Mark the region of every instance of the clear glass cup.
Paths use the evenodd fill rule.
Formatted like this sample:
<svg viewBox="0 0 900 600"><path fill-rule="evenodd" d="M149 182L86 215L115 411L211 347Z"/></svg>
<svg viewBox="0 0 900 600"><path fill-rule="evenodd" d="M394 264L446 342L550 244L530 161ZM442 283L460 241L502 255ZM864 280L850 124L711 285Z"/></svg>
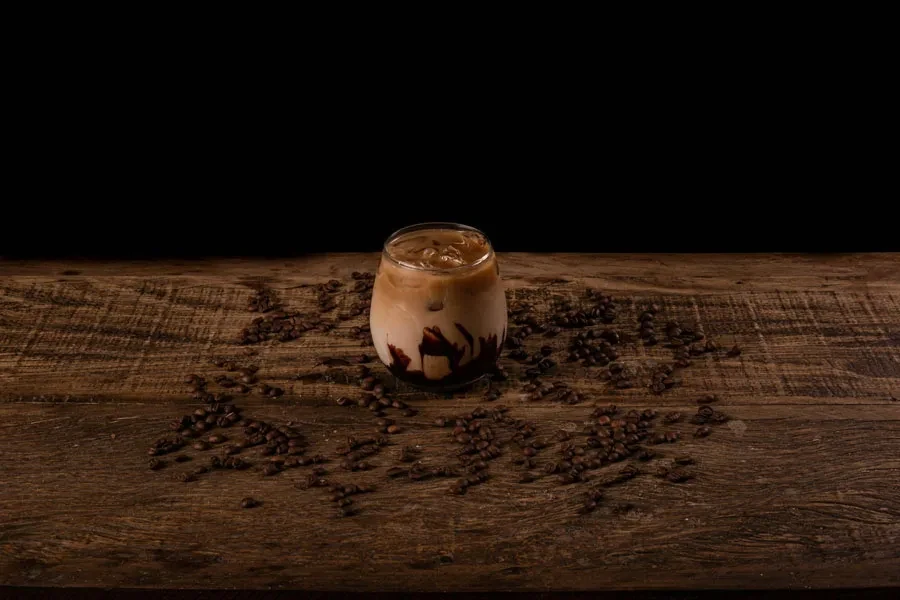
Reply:
<svg viewBox="0 0 900 600"><path fill-rule="evenodd" d="M417 387L440 391L456 389L469 385L495 369L507 332L507 305L496 256L486 235L474 228L454 223L423 223L397 230L385 242L373 289L370 313L370 330L378 356L396 377Z"/></svg>

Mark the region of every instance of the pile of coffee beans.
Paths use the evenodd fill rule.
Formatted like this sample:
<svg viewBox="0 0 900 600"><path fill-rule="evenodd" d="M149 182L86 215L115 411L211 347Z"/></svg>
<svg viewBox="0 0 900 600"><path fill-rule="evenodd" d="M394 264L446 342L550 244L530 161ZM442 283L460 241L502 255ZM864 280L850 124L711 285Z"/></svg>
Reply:
<svg viewBox="0 0 900 600"><path fill-rule="evenodd" d="M527 398L532 401L536 401L546 399L571 405L577 404L587 399L586 395L569 386L566 382L556 381L552 383L546 382L537 377L530 380L530 382L522 387L522 391L528 394Z"/></svg>
<svg viewBox="0 0 900 600"><path fill-rule="evenodd" d="M634 383L634 379L637 375L635 369L630 365L619 362L614 362L609 364L605 370L601 371L600 377L614 384L617 389L627 389L633 387Z"/></svg>
<svg viewBox="0 0 900 600"><path fill-rule="evenodd" d="M347 438L346 445L339 447L336 451L338 455L343 455L344 458L340 465L342 469L349 471L364 471L372 469L375 465L368 461L366 459L380 452L381 448L389 444L389 440L384 436L380 436L373 438L357 438L352 436Z"/></svg>
<svg viewBox="0 0 900 600"><path fill-rule="evenodd" d="M371 336L370 328L369 324L363 324L363 325L351 327L349 330L350 337L361 341L360 345L364 347L374 345Z"/></svg>
<svg viewBox="0 0 900 600"><path fill-rule="evenodd" d="M359 510L354 504L352 496L373 492L374 488L370 486L362 486L354 484L343 484L335 483L329 485L330 501L336 504L338 508L337 513L337 517L347 517L359 514Z"/></svg>
<svg viewBox="0 0 900 600"><path fill-rule="evenodd" d="M258 290L248 298L247 310L251 312L267 312L273 309L277 306L277 302L275 298L275 294L273 290L263 288Z"/></svg>
<svg viewBox="0 0 900 600"><path fill-rule="evenodd" d="M448 491L457 496L490 480L491 465L502 455L511 455L510 463L521 472L517 481L526 484L547 478L560 485L589 484L577 511L587 515L603 502L605 488L624 483L644 473L653 474L670 483L683 483L695 477L688 469L695 461L685 454L666 460L664 446L681 441L679 432L666 426L682 422L682 413L670 410L659 418L653 409L621 411L614 405L594 407L583 431L559 431L553 440L539 438L537 423L512 417L505 406L481 406L459 416L436 418L435 425L448 428L457 450L434 465L420 446L398 444L390 465L380 465L377 457L395 436L416 425L416 421L398 422L398 417L415 417L419 412L399 398L384 379L367 366L374 359L364 354L355 357L322 356L314 366L328 370L297 375L300 381L318 381L338 385L359 385L360 395L338 395L335 403L352 410L368 409L372 416L376 436L352 435L335 452L340 458L340 468L347 473L382 469L388 479L415 482L436 478L452 478ZM632 333L616 330L617 306L612 296L590 288L578 302L560 295L549 298L550 313L537 310L534 304L520 298L508 302L511 327L506 343L512 363L500 364L490 375L482 397L485 402L496 402L508 388L520 388L528 401L551 401L573 405L590 399L552 374L572 367L600 367L592 372L618 389L631 388L649 373L649 390L658 394L681 384L682 372L694 358L720 351L697 324L690 328L669 320L664 327L665 347L672 350L672 362L643 367L620 356L634 346ZM194 374L184 378L194 397L205 405L171 423L175 438L160 438L149 448L151 471L168 466L162 456L190 447L198 452L215 452L207 464L179 474L181 481L193 481L213 469L246 469L254 465L238 456L257 446L259 457L268 457L252 470L268 478L293 467L313 467L301 487L327 490L341 517L359 513L351 497L374 490L368 486L329 482L324 454L308 455L309 447L303 435L289 422L283 426L245 417L225 393L209 393L206 378ZM272 290L260 289L248 301L248 311L263 313L241 331L240 342L246 346L271 340L290 341L309 331L328 332L339 322L369 315L374 275L356 272L349 283L335 279L311 287L316 296L316 315L288 312L279 305ZM212 361L225 372L210 380L230 392L246 394L254 390L266 397L280 397L285 391L260 381L257 365L241 366L239 359ZM698 427L693 436L703 438L729 417L711 407L719 398L711 393L696 399L700 409L687 420ZM637 336L648 347L661 343L655 327L661 308L651 303L637 316ZM335 330L367 345L373 344L367 322ZM243 439L211 429L241 428ZM550 340L565 331L571 332L568 342L556 343ZM247 497L240 503L245 509L259 505L259 500ZM566 358L560 366L552 355L558 350ZM174 462L189 462L192 457L179 453ZM511 367L517 383L511 383L507 365ZM741 355L737 345L727 355ZM334 321L324 317L340 311ZM546 450L557 445L555 456ZM343 299L355 294L352 304Z"/></svg>
<svg viewBox="0 0 900 600"><path fill-rule="evenodd" d="M211 364L236 374L230 376L222 374L215 376L214 381L220 386L227 389L244 394L248 393L252 390L252 386L256 381L256 373L258 370L258 366L253 364L241 367L234 360L214 359ZM213 399L207 399L208 402Z"/></svg>
<svg viewBox="0 0 900 600"><path fill-rule="evenodd" d="M661 364L654 369L651 374L649 388L654 394L660 394L669 389L680 384L682 381L681 377L674 374L674 366L667 364Z"/></svg>
<svg viewBox="0 0 900 600"><path fill-rule="evenodd" d="M276 312L262 317L257 317L252 320L249 326L242 330L239 337L239 342L243 344L255 344L274 339L284 342L299 338L305 332L315 330L325 333L334 327L333 323L323 321L320 317L304 315L300 313Z"/></svg>
<svg viewBox="0 0 900 600"><path fill-rule="evenodd" d="M359 407L369 409L375 418L376 430L380 433L394 434L402 432L402 427L389 419L385 420L388 411L392 409L398 410L403 417L415 417L419 412L402 400L391 397L381 378L376 375L365 365L357 365L356 372L358 385L364 392L356 402ZM351 405L346 398L342 401L339 397L338 403L346 406Z"/></svg>
<svg viewBox="0 0 900 600"><path fill-rule="evenodd" d="M565 328L577 328L596 325L598 323L612 324L616 318L616 308L612 296L602 294L592 289L588 289L586 295L593 306L582 308L577 307L567 299L555 300L551 308L552 312L551 321L554 325Z"/></svg>
<svg viewBox="0 0 900 600"><path fill-rule="evenodd" d="M639 326L639 336L644 342L645 346L652 346L658 344L654 324L654 319L656 314L659 310L658 304L651 304L645 311L640 314L638 318Z"/></svg>
<svg viewBox="0 0 900 600"><path fill-rule="evenodd" d="M338 279L333 279L324 284L320 284L316 286L318 309L320 313L326 313L331 311L337 307L337 301L335 295L343 285Z"/></svg>
<svg viewBox="0 0 900 600"><path fill-rule="evenodd" d="M340 320L348 320L361 315L365 317L369 317L374 279L374 274L367 272L355 272L351 275L354 282L350 293L357 294L357 299L350 304L348 312L340 314Z"/></svg>
<svg viewBox="0 0 900 600"><path fill-rule="evenodd" d="M581 361L584 366L605 366L618 359L619 355L614 347L620 343L620 335L612 329L593 329L587 331L579 332L573 339L569 347L567 362Z"/></svg>
<svg viewBox="0 0 900 600"><path fill-rule="evenodd" d="M299 338L306 332L315 331L326 333L335 328L337 321L323 319L325 315L333 312L340 303L339 291L346 287L340 280L332 279L325 283L315 285L317 313L313 315L281 310L253 319L248 326L242 329L239 336L239 343L246 345L258 344L270 340L286 342ZM347 320L363 315L368 316L374 275L370 273L354 273L355 283L350 293L357 294L357 299L350 306L348 311L340 314L337 319ZM274 299L275 295L273 291L268 289L260 289L248 301L248 309L252 312L269 312L279 307ZM364 346L371 345L371 338L367 324L351 329L351 335L361 340Z"/></svg>
<svg viewBox="0 0 900 600"><path fill-rule="evenodd" d="M184 440L180 436L176 436L173 438L161 438L155 441L148 451L149 456L158 456L176 452L184 446ZM153 462L151 459L151 468L155 470L161 467L163 463L157 460Z"/></svg>

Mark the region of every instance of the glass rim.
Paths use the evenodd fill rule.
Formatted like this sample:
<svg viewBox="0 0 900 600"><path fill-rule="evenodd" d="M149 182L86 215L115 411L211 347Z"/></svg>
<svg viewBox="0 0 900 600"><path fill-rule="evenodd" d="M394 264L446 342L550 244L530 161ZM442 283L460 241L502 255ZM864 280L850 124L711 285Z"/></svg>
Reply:
<svg viewBox="0 0 900 600"><path fill-rule="evenodd" d="M382 247L382 255L400 268L425 272L438 273L455 273L473 268L480 265L494 256L494 250L491 241L483 231L468 225L452 222L422 222L409 225L395 231L388 236ZM411 265L401 262L393 256L388 249L389 244L400 236L405 234L426 229L442 229L458 231L466 231L476 233L483 237L487 244L487 252L477 260L471 263L449 268L424 267Z"/></svg>

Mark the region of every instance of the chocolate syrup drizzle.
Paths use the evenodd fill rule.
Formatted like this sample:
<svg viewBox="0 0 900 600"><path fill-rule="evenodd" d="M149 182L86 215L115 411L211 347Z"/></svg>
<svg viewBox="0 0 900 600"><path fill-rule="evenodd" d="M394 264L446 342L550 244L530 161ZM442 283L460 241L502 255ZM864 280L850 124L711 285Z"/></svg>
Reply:
<svg viewBox="0 0 900 600"><path fill-rule="evenodd" d="M438 326L424 328L422 340L418 347L422 364L426 356L439 356L448 358L450 373L439 379L428 379L422 370L412 371L408 369L411 359L401 348L388 344L391 361L387 368L399 379L421 387L433 387L438 388L464 385L493 370L497 364L506 334L505 327L499 340L495 333L486 337L479 336L480 350L479 355L475 355L475 339L462 324L455 323L456 328L461 333L470 349L471 360L463 364L459 363L465 355L466 346L460 347L446 338Z"/></svg>

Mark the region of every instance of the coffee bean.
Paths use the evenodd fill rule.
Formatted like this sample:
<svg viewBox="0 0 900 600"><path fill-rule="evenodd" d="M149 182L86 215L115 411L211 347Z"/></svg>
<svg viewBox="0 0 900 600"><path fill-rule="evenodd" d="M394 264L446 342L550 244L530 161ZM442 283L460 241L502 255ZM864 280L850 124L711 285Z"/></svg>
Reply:
<svg viewBox="0 0 900 600"><path fill-rule="evenodd" d="M667 424L675 423L681 419L682 415L681 412L673 411L666 414L663 418L663 422Z"/></svg>
<svg viewBox="0 0 900 600"><path fill-rule="evenodd" d="M228 456L223 462L223 466L237 470L240 470L245 468L249 465L238 456Z"/></svg>
<svg viewBox="0 0 900 600"><path fill-rule="evenodd" d="M151 458L148 463L151 470L158 470L164 467L166 463L162 460L157 458Z"/></svg>
<svg viewBox="0 0 900 600"><path fill-rule="evenodd" d="M712 431L710 427L706 426L702 426L697 429L694 433L694 437L707 437Z"/></svg>
<svg viewBox="0 0 900 600"><path fill-rule="evenodd" d="M709 406L702 406L697 410L697 415L705 419L711 418L715 412L713 408Z"/></svg>
<svg viewBox="0 0 900 600"><path fill-rule="evenodd" d="M737 345L734 345L727 353L728 358L729 357L736 357L740 356L742 352L741 348Z"/></svg>
<svg viewBox="0 0 900 600"><path fill-rule="evenodd" d="M409 408L400 413L405 417L413 417L417 415L418 413L419 412L414 409Z"/></svg>
<svg viewBox="0 0 900 600"><path fill-rule="evenodd" d="M669 470L665 477L669 481L675 483L681 483L686 481L692 478L692 475L691 475L682 469L677 467Z"/></svg>
<svg viewBox="0 0 900 600"><path fill-rule="evenodd" d="M227 439L224 435L214 434L208 437L207 439L210 444L218 444L227 441Z"/></svg>
<svg viewBox="0 0 900 600"><path fill-rule="evenodd" d="M273 463L269 463L264 467L262 472L264 476L269 476L277 474L281 470L279 466Z"/></svg>
<svg viewBox="0 0 900 600"><path fill-rule="evenodd" d="M696 400L698 404L709 404L714 403L718 401L718 396L714 394L708 394L703 397Z"/></svg>
<svg viewBox="0 0 900 600"><path fill-rule="evenodd" d="M242 499L240 504L241 508L247 509L252 508L258 506L258 502L251 497L247 497Z"/></svg>

